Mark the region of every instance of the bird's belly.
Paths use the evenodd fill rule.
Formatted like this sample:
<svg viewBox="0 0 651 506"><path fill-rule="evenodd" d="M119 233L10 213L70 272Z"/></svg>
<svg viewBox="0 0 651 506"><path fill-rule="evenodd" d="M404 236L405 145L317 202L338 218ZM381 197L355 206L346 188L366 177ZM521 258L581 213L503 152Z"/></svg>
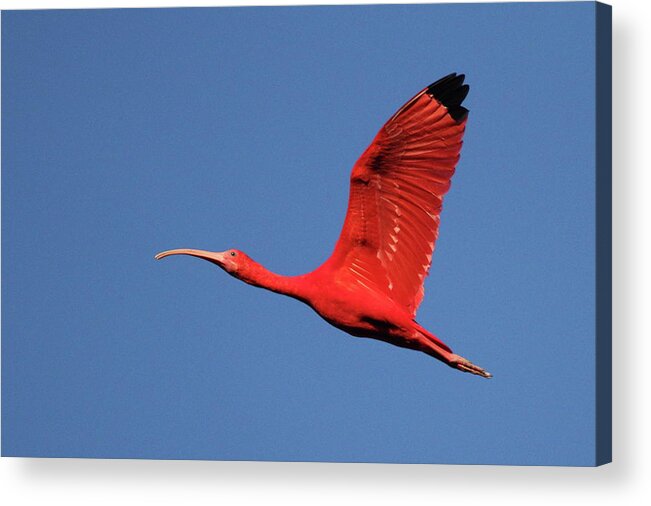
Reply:
<svg viewBox="0 0 651 506"><path fill-rule="evenodd" d="M393 302L372 294L343 291L333 297L323 298L310 305L324 319L332 325L354 336L383 338L404 333L412 319L396 308Z"/></svg>

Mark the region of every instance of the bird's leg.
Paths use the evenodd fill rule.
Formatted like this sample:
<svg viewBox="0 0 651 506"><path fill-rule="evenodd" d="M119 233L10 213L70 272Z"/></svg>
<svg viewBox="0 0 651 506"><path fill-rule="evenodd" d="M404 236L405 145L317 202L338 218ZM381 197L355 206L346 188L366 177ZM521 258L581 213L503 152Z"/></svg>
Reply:
<svg viewBox="0 0 651 506"><path fill-rule="evenodd" d="M426 339L419 339L422 351L438 359L452 367L461 371L481 376L485 378L491 378L492 374L480 367L474 364L468 360L452 352L450 348L428 331L420 327L418 333Z"/></svg>
<svg viewBox="0 0 651 506"><path fill-rule="evenodd" d="M453 353L447 351L437 346L437 345L428 343L428 345L424 352L442 361L451 367L461 371L481 376L485 378L491 378L492 374L485 370L481 367L474 364L465 358Z"/></svg>
<svg viewBox="0 0 651 506"><path fill-rule="evenodd" d="M468 360L458 355L454 354L450 354L448 365L461 371L466 372L477 375L487 378L491 378L492 374L480 367L474 364Z"/></svg>

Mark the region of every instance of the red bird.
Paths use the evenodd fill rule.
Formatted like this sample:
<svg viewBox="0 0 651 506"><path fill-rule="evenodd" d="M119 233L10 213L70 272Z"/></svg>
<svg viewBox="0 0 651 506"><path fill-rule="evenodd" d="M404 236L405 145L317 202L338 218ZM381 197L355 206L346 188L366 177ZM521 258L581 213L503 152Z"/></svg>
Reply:
<svg viewBox="0 0 651 506"><path fill-rule="evenodd" d="M446 344L415 321L415 314L424 294L424 282L429 270L438 231L443 197L449 189L461 149L468 111L462 104L469 90L462 75L450 74L425 88L398 110L382 128L351 170L348 210L342 231L331 257L314 271L300 276L286 277L271 272L239 250L212 252L190 249L177 249L159 253L155 258L184 254L208 260L243 282L298 299L311 307L330 324L354 336L374 338L399 346L424 352L458 370L489 378L491 374L453 352Z"/></svg>

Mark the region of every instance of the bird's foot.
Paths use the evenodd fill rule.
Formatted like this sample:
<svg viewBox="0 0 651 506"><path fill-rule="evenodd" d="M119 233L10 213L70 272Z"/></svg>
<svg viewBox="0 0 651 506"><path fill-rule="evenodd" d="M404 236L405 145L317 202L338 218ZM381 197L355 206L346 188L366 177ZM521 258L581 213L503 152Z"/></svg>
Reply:
<svg viewBox="0 0 651 506"><path fill-rule="evenodd" d="M454 354L450 357L449 365L459 370L465 372L481 376L485 378L491 378L492 374L480 367L474 364L468 360L458 355Z"/></svg>

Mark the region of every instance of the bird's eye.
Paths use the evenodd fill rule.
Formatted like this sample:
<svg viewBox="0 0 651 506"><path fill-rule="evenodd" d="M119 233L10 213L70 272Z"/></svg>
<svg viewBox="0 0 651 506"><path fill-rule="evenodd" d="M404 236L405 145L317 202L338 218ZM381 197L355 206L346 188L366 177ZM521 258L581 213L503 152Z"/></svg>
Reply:
<svg viewBox="0 0 651 506"><path fill-rule="evenodd" d="M230 254L232 257L236 256L236 253L233 251L231 251Z"/></svg>

